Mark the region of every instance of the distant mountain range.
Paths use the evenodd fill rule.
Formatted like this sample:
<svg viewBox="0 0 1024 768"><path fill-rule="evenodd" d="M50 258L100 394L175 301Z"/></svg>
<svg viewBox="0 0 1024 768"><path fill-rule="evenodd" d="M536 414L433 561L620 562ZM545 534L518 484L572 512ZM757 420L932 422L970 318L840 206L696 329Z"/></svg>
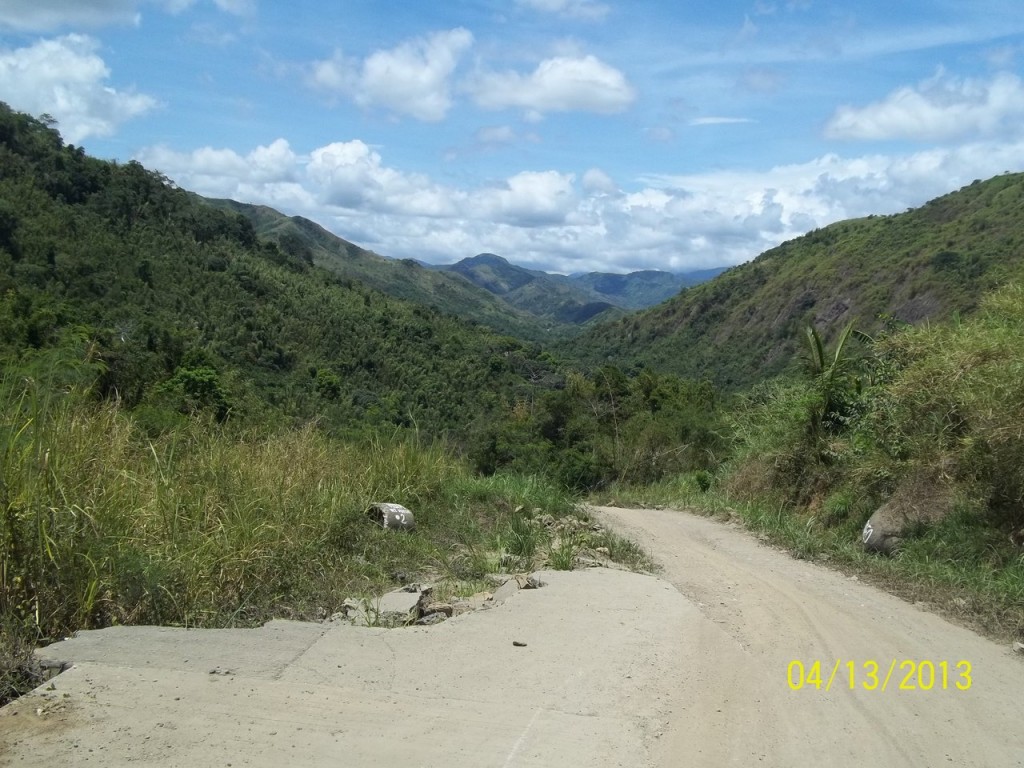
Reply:
<svg viewBox="0 0 1024 768"><path fill-rule="evenodd" d="M459 274L474 284L503 299L513 306L541 318L572 324L589 323L598 318L602 321L623 315L624 311L642 309L656 305L676 295L684 288L707 280L722 272L725 268L682 274L651 270L622 274L595 272L568 276L527 269L516 265L495 254L485 253L448 265L435 265L428 268Z"/></svg>
<svg viewBox="0 0 1024 768"><path fill-rule="evenodd" d="M421 303L520 338L538 341L576 333L581 326L614 319L667 300L686 287L698 284L722 272L724 268L679 274L649 270L627 274L591 273L567 276L522 268L495 254L485 253L448 265L431 265L411 259L395 260L366 250L333 234L307 218L285 215L269 207L195 196L209 205L242 214L252 223L258 235L276 242L285 252L396 297Z"/></svg>

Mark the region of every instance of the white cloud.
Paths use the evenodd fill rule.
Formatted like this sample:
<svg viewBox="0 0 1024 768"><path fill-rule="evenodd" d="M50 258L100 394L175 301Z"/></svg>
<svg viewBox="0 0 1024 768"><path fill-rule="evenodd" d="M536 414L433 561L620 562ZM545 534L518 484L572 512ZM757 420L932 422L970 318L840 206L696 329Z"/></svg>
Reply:
<svg viewBox="0 0 1024 768"><path fill-rule="evenodd" d="M551 112L581 111L608 114L624 111L636 98L635 90L621 72L591 55L572 57L554 57L542 61L532 73L525 75L513 71L481 73L470 83L469 88L479 106L486 109L521 108L534 117Z"/></svg>
<svg viewBox="0 0 1024 768"><path fill-rule="evenodd" d="M458 28L407 41L393 49L377 51L361 62L345 57L341 51L336 51L330 59L314 62L308 79L312 85L337 95L349 96L362 107L381 107L397 114L406 114L423 121L434 122L444 118L452 105L450 81L462 55L472 46L473 36L467 29Z"/></svg>
<svg viewBox="0 0 1024 768"><path fill-rule="evenodd" d="M383 164L381 155L359 139L347 142L336 142L313 151L305 175L315 188L315 193L322 202L330 206L392 213L397 212L410 216L444 216L453 214L453 196L431 182L429 178L419 174L402 173Z"/></svg>
<svg viewBox="0 0 1024 768"><path fill-rule="evenodd" d="M555 14L571 18L576 18L588 20L596 20L604 18L610 10L607 5L591 0L516 0L521 5L542 12Z"/></svg>
<svg viewBox="0 0 1024 768"><path fill-rule="evenodd" d="M1024 139L1013 143L980 143L901 156L869 155L852 158L829 154L805 163L778 166L760 171L721 171L681 176L652 175L635 180L629 190L595 167L580 176L553 170L527 171L479 188L442 186L426 176L388 166L379 150L359 140L332 143L300 156L281 139L242 155L230 150L206 148L183 154L157 147L140 155L140 160L201 194L265 204L321 222L341 236L394 258L414 257L447 263L484 251L496 252L524 265L561 272L651 269L685 270L740 263L788 239L836 221L871 214L897 213L972 182L1024 166Z"/></svg>
<svg viewBox="0 0 1024 768"><path fill-rule="evenodd" d="M520 172L499 185L476 192L469 197L470 207L466 212L478 219L500 221L523 227L545 226L564 222L576 205L577 199L574 187L574 176L553 171L537 172Z"/></svg>
<svg viewBox="0 0 1024 768"><path fill-rule="evenodd" d="M213 197L241 200L258 200L267 204L308 209L315 204L314 196L299 182L299 159L285 139L278 139L268 145L258 147L244 156L230 149L200 148L188 153L176 152L164 146L149 147L136 157L147 167L164 172L181 187Z"/></svg>
<svg viewBox="0 0 1024 768"><path fill-rule="evenodd" d="M91 37L74 34L54 39L42 40L28 47L16 49L0 49L0 98L16 109L32 114L48 113L57 119L62 134L69 143L78 143L89 136L110 136L120 123L145 113L157 106L156 100L149 96L128 91L119 91L105 83L110 75L109 69L97 53L100 44Z"/></svg>
<svg viewBox="0 0 1024 768"><path fill-rule="evenodd" d="M950 77L941 71L916 87L900 87L882 101L861 108L842 106L826 125L826 135L831 138L873 140L902 139L933 141L1002 135L1020 135L1024 109L1024 84L1016 75L1003 72L988 80Z"/></svg>

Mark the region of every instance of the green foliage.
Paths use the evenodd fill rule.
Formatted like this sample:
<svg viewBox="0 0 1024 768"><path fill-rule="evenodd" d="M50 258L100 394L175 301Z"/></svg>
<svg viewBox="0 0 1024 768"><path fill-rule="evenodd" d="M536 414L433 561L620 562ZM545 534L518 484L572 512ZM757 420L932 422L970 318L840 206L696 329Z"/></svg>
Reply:
<svg viewBox="0 0 1024 768"><path fill-rule="evenodd" d="M878 357L885 379L875 390L860 435L876 462L887 459L900 464L936 466L983 498L985 505L1005 527L1024 526L1024 393L1019 385L1024 374L1024 354L1020 342L1024 328L1024 290L1018 285L1009 285L984 299L979 314L972 320L956 324L909 330L889 338L879 344Z"/></svg>
<svg viewBox="0 0 1024 768"><path fill-rule="evenodd" d="M631 379L614 366L606 366L591 374L569 372L562 387L508 405L503 419L492 419L478 428L469 453L475 467L485 474L502 471L545 473L572 489L591 490L615 481L635 483L650 482L670 474L713 467L724 444L715 391L707 382L694 382L644 371Z"/></svg>
<svg viewBox="0 0 1024 768"><path fill-rule="evenodd" d="M106 365L96 394L137 409L151 434L177 427L184 416L239 426L297 424L313 420L338 435L399 427L440 439L498 406L499 400L543 382L554 372L553 360L541 360L539 348L482 330L434 309L389 297L359 283L310 266L319 242L303 229L287 229L274 241L261 241L249 217L208 205L136 163L118 164L98 161L63 143L53 128L0 106L0 359L15 360L28 348L43 349L58 345L66 329L81 328L96 344L96 354Z"/></svg>
<svg viewBox="0 0 1024 768"><path fill-rule="evenodd" d="M828 354L817 329L812 326L806 327L807 353L805 360L805 375L810 378L817 398L808 415L808 433L811 438L818 439L825 435L836 435L841 433L855 413L862 386L857 370L860 360L850 355L847 347L854 328L852 323L845 327L836 340L832 353Z"/></svg>
<svg viewBox="0 0 1024 768"><path fill-rule="evenodd" d="M549 552L548 559L549 566L554 570L561 570L566 571L573 570L575 566L577 557L582 547L582 542L578 537L570 535L562 538L556 544L552 546Z"/></svg>
<svg viewBox="0 0 1024 768"><path fill-rule="evenodd" d="M536 478L477 479L443 449L399 436L354 442L336 440L313 428L242 436L196 420L150 440L129 413L115 403L95 404L85 385L98 374L90 362L47 355L0 380L2 473L0 482L0 619L23 636L54 638L74 630L118 623L147 623L207 626L254 622L286 609L296 616L330 612L347 595L375 590L392 581L396 570L427 571L452 560L456 553L495 551L518 534L517 555L527 560L539 550L531 516L542 513L555 520L574 514L574 501L552 484ZM396 535L372 524L364 514L371 502L394 499L414 510L418 525L416 535Z"/></svg>
<svg viewBox="0 0 1024 768"><path fill-rule="evenodd" d="M914 584L927 582L944 590L967 590L989 623L1000 631L1024 632L1024 619L1019 610L1024 574L1024 560L1018 545L1024 526L1024 378L1024 289L1011 283L987 296L971 320L887 332L871 343L856 367L811 340L809 376L779 380L757 387L743 399L735 417L736 450L721 486L731 499L743 502L749 522L804 556L827 552L854 560L860 527L878 507L903 493L948 507L952 512L931 522L918 522L892 570ZM825 394L838 385L839 394L830 412ZM825 375L840 362L844 376Z"/></svg>

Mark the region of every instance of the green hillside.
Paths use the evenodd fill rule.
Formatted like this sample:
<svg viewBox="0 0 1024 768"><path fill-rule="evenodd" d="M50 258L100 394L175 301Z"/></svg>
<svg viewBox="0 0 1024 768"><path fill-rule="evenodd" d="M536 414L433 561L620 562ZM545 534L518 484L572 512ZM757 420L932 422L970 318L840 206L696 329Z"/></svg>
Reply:
<svg viewBox="0 0 1024 768"><path fill-rule="evenodd" d="M397 299L313 265L310 252L260 239L248 218L210 207L134 162L122 165L88 158L80 148L65 146L56 130L5 107L0 108L0 357L8 368L27 355L52 347L73 348L102 363L101 396L117 398L154 429L161 429L192 413L205 412L218 420L315 419L333 429L360 429L370 426L415 426L433 433L464 426L499 396L544 378L545 364L521 342L486 331L438 310ZM426 270L398 265L428 275Z"/></svg>
<svg viewBox="0 0 1024 768"><path fill-rule="evenodd" d="M486 326L498 332L534 341L548 340L572 329L540 321L529 313L519 310L482 288L453 274L424 267L412 260L393 260L359 247L333 234L314 222L299 216L287 216L271 208L225 200L195 197L217 208L233 211L246 217L252 224L257 234L278 244L283 251L297 258L307 260L344 278L355 279L390 296L415 302Z"/></svg>
<svg viewBox="0 0 1024 768"><path fill-rule="evenodd" d="M593 329L565 350L590 363L608 360L622 364L641 363L687 376L707 376L733 389L782 371L791 365L805 325L817 326L828 340L850 321L866 332L874 332L888 323L918 323L973 311L986 291L1021 272L1024 249L1024 174L1006 174L984 182L980 181L906 213L844 221L789 241L651 310Z"/></svg>

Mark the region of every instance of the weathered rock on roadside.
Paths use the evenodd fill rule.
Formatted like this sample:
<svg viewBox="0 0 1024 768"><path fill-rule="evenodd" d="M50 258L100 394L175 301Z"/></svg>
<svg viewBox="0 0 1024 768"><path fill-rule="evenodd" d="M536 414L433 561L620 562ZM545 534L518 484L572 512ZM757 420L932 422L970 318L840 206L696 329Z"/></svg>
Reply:
<svg viewBox="0 0 1024 768"><path fill-rule="evenodd" d="M936 522L942 519L952 511L954 496L949 484L949 477L953 467L943 466L913 474L903 481L885 504L875 511L865 525L862 532L862 543L865 551L891 555L898 551L905 539L915 527Z"/></svg>

